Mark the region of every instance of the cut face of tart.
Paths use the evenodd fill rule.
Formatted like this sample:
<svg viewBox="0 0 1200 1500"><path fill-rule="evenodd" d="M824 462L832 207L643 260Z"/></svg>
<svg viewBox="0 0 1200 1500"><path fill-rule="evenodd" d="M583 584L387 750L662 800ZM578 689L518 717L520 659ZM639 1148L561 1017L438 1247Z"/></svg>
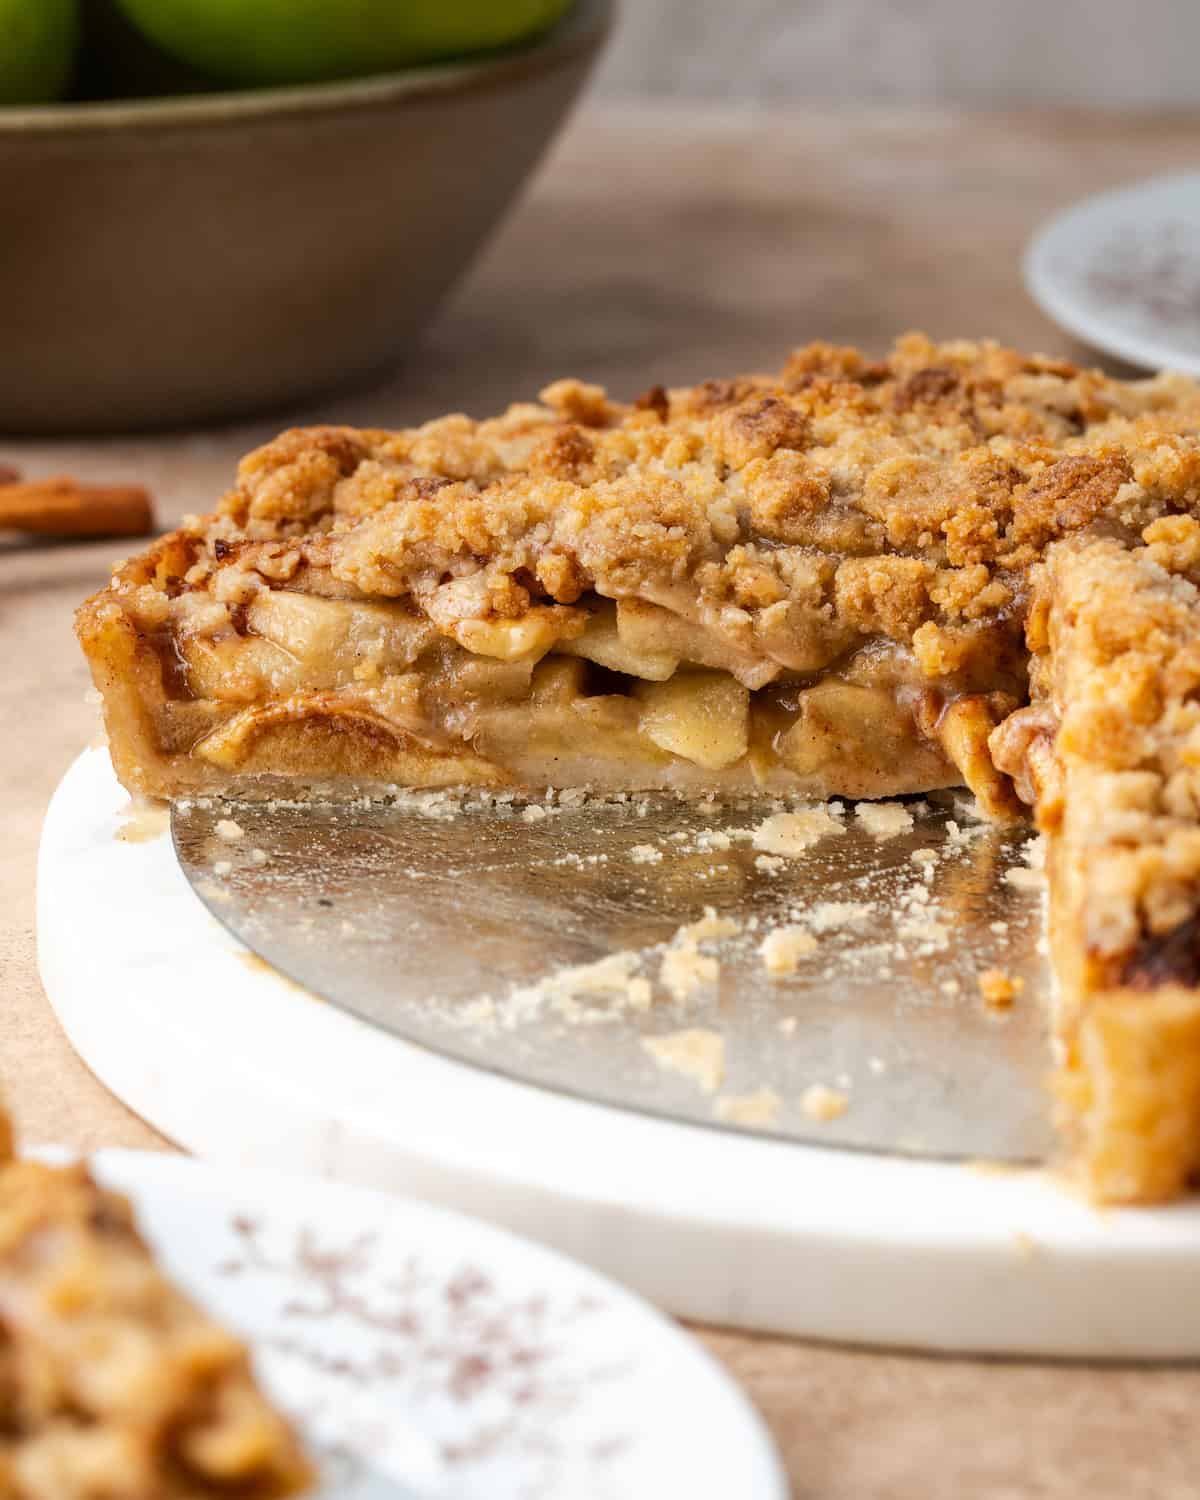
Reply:
<svg viewBox="0 0 1200 1500"><path fill-rule="evenodd" d="M83 1166L56 1167L9 1157L0 1166L0 1498L16 1500L277 1500L309 1491L312 1473L286 1423L274 1413L254 1383L246 1350L165 1281L139 1235L127 1200L99 1186Z"/></svg>
<svg viewBox="0 0 1200 1500"><path fill-rule="evenodd" d="M1165 660L1186 640L1191 534L1200 506L1200 392L1171 376L1133 384L983 343L936 344L912 334L882 362L820 344L796 352L780 372L650 391L628 406L573 380L485 422L454 415L403 433L326 428L290 432L247 458L217 511L162 539L82 607L77 627L103 699L114 765L130 790L157 796L295 784L318 790L392 784L790 792L869 799L965 783L991 818L1015 818L1032 799L1055 844L1055 955L1063 981L1064 1099L1097 1193L1129 1199L1175 1192L1200 1155L1162 1145L1174 1127L1139 1115L1144 1160L1110 1171L1097 1165L1117 1116L1099 1086L1119 1048L1080 1029L1101 996L1142 995L1119 1013L1129 1021L1185 1007L1195 981L1145 957L1167 938L1165 907L1129 888L1125 957L1094 910L1100 891L1066 873L1084 856L1070 808L1114 769L1070 727L1095 707L1099 650L1077 623L1088 570L1132 569L1141 606L1127 639L1166 676L1139 701L1143 758L1116 769L1173 785L1171 808L1146 810L1171 866L1194 813L1180 771L1190 700ZM1134 823L1106 822L1115 870ZM1195 1144L1199 1108L1179 1128Z"/></svg>
<svg viewBox="0 0 1200 1500"><path fill-rule="evenodd" d="M1154 521L1144 529L1145 545L1128 547L1110 537L1079 537L1057 544L1036 571L1027 633L1033 653L1032 705L1013 714L991 737L994 759L1035 807L1049 847L1051 944L1060 987L1056 1020L1065 1053L1058 1081L1060 1111L1093 1195L1114 1201L1170 1197L1200 1165L1200 592L1200 520L1175 514Z"/></svg>

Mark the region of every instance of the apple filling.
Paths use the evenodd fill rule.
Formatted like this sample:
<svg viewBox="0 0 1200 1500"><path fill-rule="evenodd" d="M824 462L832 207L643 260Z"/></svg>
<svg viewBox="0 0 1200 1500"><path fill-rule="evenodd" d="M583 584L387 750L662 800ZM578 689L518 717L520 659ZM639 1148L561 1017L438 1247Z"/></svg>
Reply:
<svg viewBox="0 0 1200 1500"><path fill-rule="evenodd" d="M462 619L440 625L400 603L354 601L266 587L245 602L228 605L208 594L184 593L169 602L163 677L171 686L159 709L158 742L229 774L271 770L272 746L282 735L294 742L300 726L318 739L327 766L331 735L380 741L399 733L434 756L468 757L470 781L486 766L494 779L539 786L588 784L601 788L658 787L792 790L824 796L873 797L967 782L993 812L1006 811L1008 794L987 753L986 737L1016 701L1005 696L945 692L922 675L910 651L884 639L869 639L817 674L784 668L655 603L588 596L578 608L538 607L515 619Z"/></svg>

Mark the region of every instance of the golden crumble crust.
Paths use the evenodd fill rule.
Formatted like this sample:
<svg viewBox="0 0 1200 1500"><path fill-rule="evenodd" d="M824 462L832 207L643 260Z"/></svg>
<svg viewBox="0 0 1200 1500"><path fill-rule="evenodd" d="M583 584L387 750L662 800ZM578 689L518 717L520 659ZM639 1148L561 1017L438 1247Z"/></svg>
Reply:
<svg viewBox="0 0 1200 1500"><path fill-rule="evenodd" d="M833 653L877 632L908 646L922 629L960 630L964 623L995 626L1020 614L1027 572L1054 539L1100 524L1128 537L1191 506L1200 487L1200 463L1190 431L1200 420L1200 400L1193 385L1168 378L1130 384L986 342L940 344L909 334L880 362L820 343L796 352L780 372L650 392L627 405L580 381L557 381L541 398L480 422L456 414L401 432L322 428L288 432L246 458L218 513L184 535L191 554L185 585L231 595L261 580L316 592L409 600L446 632L462 619L513 618L547 603L574 605L584 593L651 599L732 638L781 638L779 605L795 606L798 629L820 618ZM228 569L244 575L239 584L215 582Z"/></svg>

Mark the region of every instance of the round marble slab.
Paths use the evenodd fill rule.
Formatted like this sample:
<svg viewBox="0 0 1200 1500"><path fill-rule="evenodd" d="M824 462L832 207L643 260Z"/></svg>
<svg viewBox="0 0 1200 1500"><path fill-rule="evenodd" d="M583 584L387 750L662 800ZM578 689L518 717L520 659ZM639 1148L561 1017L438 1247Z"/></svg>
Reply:
<svg viewBox="0 0 1200 1500"><path fill-rule="evenodd" d="M125 799L103 751L88 751L67 773L46 816L39 869L39 957L47 992L72 1042L95 1073L131 1107L180 1145L220 1163L284 1166L466 1209L575 1255L681 1317L805 1336L936 1349L1109 1358L1178 1358L1200 1356L1200 1206L1190 1203L1144 1211L1097 1211L1076 1200L1047 1174L834 1149L684 1124L571 1098L455 1062L383 1033L284 981L217 923L186 884L163 823L128 826Z"/></svg>

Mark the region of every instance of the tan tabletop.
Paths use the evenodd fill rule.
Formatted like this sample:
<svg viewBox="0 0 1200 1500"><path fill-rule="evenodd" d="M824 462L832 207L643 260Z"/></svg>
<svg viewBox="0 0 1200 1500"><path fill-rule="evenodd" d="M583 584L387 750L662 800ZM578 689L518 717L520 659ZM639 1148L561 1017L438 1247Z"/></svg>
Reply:
<svg viewBox="0 0 1200 1500"><path fill-rule="evenodd" d="M386 386L346 394L276 421L207 433L90 442L0 440L0 457L36 476L67 468L85 478L141 481L155 489L163 522L211 505L239 454L287 421L342 420L394 426L459 407L479 415L564 373L601 381L630 396L656 381L685 381L774 365L790 344L818 337L879 347L908 326L942 336L985 334L1052 352L1072 351L1022 293L1017 257L1032 227L1071 197L1145 173L1194 166L1200 121L1043 116L728 114L606 108L579 115L531 191L423 345ZM1190 1500L1200 1492L1200 1370L1044 1366L872 1353L704 1330L700 1335L764 1411L803 1500L1016 1500L1087 1495L1090 1500ZM34 962L34 860L42 811L64 767L95 731L85 672L69 630L72 606L101 582L120 546L0 544L0 794L5 832L0 844L0 1073L28 1140L158 1147L166 1144L104 1091L70 1052L44 1000Z"/></svg>

